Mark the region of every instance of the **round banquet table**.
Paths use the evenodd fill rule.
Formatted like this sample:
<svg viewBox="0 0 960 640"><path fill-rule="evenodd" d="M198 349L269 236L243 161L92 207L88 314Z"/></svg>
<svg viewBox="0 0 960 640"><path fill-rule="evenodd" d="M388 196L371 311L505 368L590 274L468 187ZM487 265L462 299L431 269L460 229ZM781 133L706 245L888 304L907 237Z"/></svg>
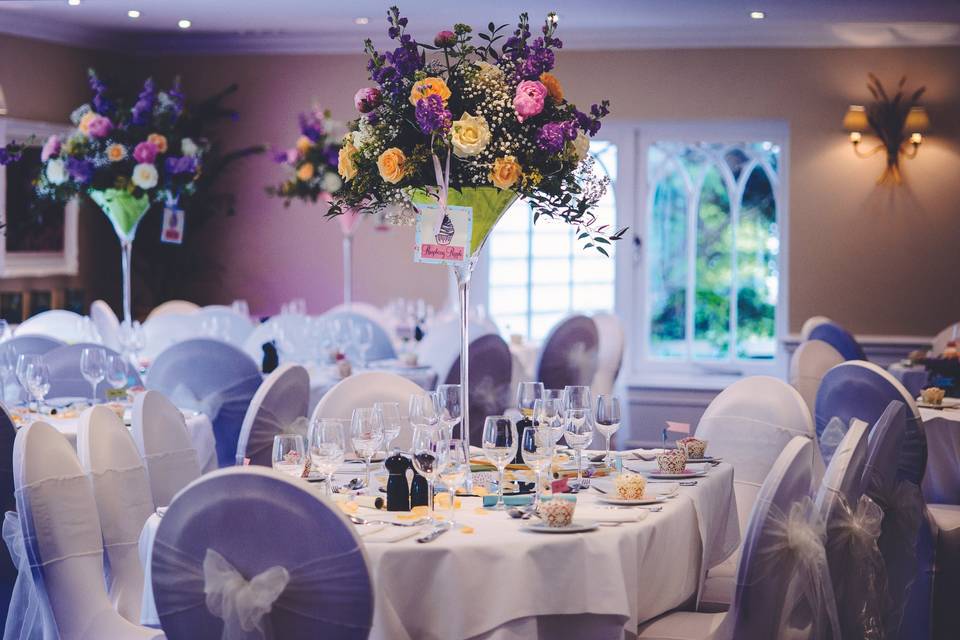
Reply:
<svg viewBox="0 0 960 640"><path fill-rule="evenodd" d="M358 527L376 587L374 622L370 637L379 640L419 640L548 638L600 640L634 635L638 624L688 602L695 602L707 569L721 563L737 548L740 537L734 499L732 466L721 463L694 486L681 486L658 513L637 509L605 511L592 490L578 495L578 509L586 518L606 513L635 520L579 534L540 534L521 529L528 521L510 519L506 513L482 510L480 498L464 498L456 520L473 528L473 532L451 531L427 544L416 543L415 535L394 541L392 534L413 532L399 527ZM160 516L155 514L147 521L140 539L141 560L147 565ZM144 591L143 623L158 626L149 580ZM361 508L357 515L380 519L384 514ZM319 493L322 485L310 484Z"/></svg>
<svg viewBox="0 0 960 640"><path fill-rule="evenodd" d="M438 375L434 369L424 366L407 367L394 360L370 362L367 368L354 367L353 372L355 374L371 371L393 373L409 379L424 389L429 391L434 389L437 383ZM305 365L310 377L310 398L309 411L312 412L315 407L326 393L341 380L333 366L319 366L315 364Z"/></svg>
<svg viewBox="0 0 960 640"><path fill-rule="evenodd" d="M924 408L920 409L927 441L927 466L922 486L925 499L929 503L960 505L960 407L954 408L936 409ZM955 398L947 398L944 403L956 403L960 401Z"/></svg>

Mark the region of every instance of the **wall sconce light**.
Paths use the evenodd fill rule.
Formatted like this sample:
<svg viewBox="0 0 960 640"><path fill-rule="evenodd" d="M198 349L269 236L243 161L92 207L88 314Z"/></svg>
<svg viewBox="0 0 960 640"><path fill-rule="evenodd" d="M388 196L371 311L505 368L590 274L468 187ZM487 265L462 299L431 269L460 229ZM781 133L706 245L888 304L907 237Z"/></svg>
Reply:
<svg viewBox="0 0 960 640"><path fill-rule="evenodd" d="M930 127L929 117L924 107L917 103L925 90L923 86L909 95L904 93L905 77L900 80L895 95L889 96L877 77L871 73L867 86L875 101L864 105L850 105L843 119L843 127L848 133L856 156L863 158L869 157L881 151L886 151L887 161L885 169L877 184L900 184L902 179L899 165L900 155L910 159L916 156L924 134ZM881 141L867 152L861 151L860 145L865 134L875 134Z"/></svg>

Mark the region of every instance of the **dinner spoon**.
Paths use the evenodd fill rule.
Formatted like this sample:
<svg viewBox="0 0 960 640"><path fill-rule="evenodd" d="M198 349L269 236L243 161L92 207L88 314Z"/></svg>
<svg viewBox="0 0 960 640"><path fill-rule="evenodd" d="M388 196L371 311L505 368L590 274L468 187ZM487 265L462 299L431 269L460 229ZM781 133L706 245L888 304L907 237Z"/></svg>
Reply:
<svg viewBox="0 0 960 640"><path fill-rule="evenodd" d="M348 515L348 517L352 523L360 525L391 524L390 525L405 527L412 527L421 526L429 522L429 519L423 518L409 522L392 521L382 520L369 520L352 515Z"/></svg>

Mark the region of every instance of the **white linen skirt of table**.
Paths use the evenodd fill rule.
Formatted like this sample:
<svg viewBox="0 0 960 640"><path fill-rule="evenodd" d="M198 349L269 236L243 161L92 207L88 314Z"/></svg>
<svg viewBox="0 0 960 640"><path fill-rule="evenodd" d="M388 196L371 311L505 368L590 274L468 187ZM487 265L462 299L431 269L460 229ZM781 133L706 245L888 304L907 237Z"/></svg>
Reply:
<svg viewBox="0 0 960 640"><path fill-rule="evenodd" d="M953 409L949 410L920 409L927 441L927 465L922 485L925 500L929 503L960 504L960 410Z"/></svg>

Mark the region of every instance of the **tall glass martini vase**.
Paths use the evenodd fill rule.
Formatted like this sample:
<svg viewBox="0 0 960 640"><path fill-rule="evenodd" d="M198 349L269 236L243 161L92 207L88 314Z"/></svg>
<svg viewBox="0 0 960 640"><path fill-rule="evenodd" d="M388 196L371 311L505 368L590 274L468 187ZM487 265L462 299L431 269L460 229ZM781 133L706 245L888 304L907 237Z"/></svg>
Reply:
<svg viewBox="0 0 960 640"><path fill-rule="evenodd" d="M349 306L352 302L352 246L353 238L359 225L362 220L362 214L354 209L346 209L342 214L337 217L343 236L343 293L344 303Z"/></svg>
<svg viewBox="0 0 960 640"><path fill-rule="evenodd" d="M114 189L92 190L88 193L92 200L99 206L111 222L121 245L123 309L123 323L128 326L132 324L131 301L132 303L131 277L132 246L138 225L150 208L150 200L146 195L136 198L130 192Z"/></svg>
<svg viewBox="0 0 960 640"><path fill-rule="evenodd" d="M463 206L472 208L473 216L470 258L467 262L451 267L456 278L458 289L460 312L460 371L462 419L460 423L460 438L469 441L469 343L469 292L472 273L482 250L489 236L496 224L518 197L515 192L494 187L465 187L459 190L450 188L446 203L451 206ZM415 203L436 203L435 199L422 192L418 192L413 198Z"/></svg>

